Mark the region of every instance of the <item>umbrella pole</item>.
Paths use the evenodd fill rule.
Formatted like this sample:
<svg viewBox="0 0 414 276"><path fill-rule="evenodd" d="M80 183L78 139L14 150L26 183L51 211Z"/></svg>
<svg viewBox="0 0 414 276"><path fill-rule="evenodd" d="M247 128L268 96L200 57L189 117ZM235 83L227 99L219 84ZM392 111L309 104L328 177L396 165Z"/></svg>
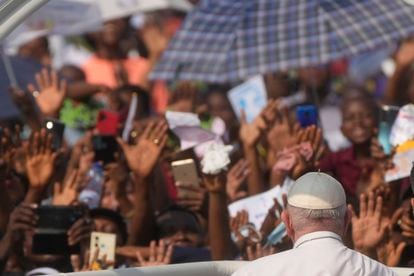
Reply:
<svg viewBox="0 0 414 276"><path fill-rule="evenodd" d="M0 48L0 52L2 60L3 63L11 86L14 88L18 88L19 87L16 79L15 73L12 66L9 56L5 53L4 48L2 45Z"/></svg>
<svg viewBox="0 0 414 276"><path fill-rule="evenodd" d="M318 124L322 131L323 131L323 127L320 112L319 112L321 105L320 98L318 94L315 86L312 86L311 91L312 99L313 97L313 102L316 107L318 111L317 113L318 119Z"/></svg>

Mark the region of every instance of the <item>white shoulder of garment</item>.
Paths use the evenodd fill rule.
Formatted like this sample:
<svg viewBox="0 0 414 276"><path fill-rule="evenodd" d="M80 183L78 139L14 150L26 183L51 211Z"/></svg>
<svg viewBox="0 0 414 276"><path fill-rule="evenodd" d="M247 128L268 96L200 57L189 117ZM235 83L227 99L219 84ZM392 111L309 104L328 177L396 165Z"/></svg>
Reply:
<svg viewBox="0 0 414 276"><path fill-rule="evenodd" d="M262 258L252 262L242 267L232 274L232 276L298 276L302 275L313 276L336 276L340 275L349 276L379 276L398 275L382 264L360 253L350 249L343 245L341 238L336 233L321 231L304 235L297 240L293 249Z"/></svg>

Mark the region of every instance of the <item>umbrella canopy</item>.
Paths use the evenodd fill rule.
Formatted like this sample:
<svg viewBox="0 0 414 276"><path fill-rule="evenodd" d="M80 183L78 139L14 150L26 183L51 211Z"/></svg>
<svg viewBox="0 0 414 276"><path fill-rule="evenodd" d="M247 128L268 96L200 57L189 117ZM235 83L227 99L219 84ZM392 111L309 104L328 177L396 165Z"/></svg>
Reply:
<svg viewBox="0 0 414 276"><path fill-rule="evenodd" d="M102 20L99 8L96 3L87 3L80 0L51 0L29 16L15 29L7 36L5 44L9 47L17 47L33 39L51 34L70 35L74 35L97 30L102 27Z"/></svg>
<svg viewBox="0 0 414 276"><path fill-rule="evenodd" d="M98 5L102 16L103 20L110 20L145 12L151 12L166 9L171 9L183 12L188 12L194 7L191 3L186 0L77 0L87 3L92 3Z"/></svg>
<svg viewBox="0 0 414 276"><path fill-rule="evenodd" d="M252 1L236 0L206 0L188 15L182 27L173 39L152 74L150 78L171 80L176 78L190 80L198 80L210 82L237 82L253 75L321 64L346 56L352 55L381 46L390 44L414 32L414 7L401 0L256 0Z"/></svg>
<svg viewBox="0 0 414 276"><path fill-rule="evenodd" d="M18 25L20 24L22 20L28 16L47 2L49 0L0 0L0 42Z"/></svg>

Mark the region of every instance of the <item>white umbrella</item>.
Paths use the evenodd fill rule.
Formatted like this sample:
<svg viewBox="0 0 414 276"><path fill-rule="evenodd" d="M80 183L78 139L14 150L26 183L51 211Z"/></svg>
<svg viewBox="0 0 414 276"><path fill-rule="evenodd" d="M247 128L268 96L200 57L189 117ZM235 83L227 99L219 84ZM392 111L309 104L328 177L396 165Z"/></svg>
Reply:
<svg viewBox="0 0 414 276"><path fill-rule="evenodd" d="M18 25L29 15L36 10L46 3L49 0L0 0L0 42Z"/></svg>
<svg viewBox="0 0 414 276"><path fill-rule="evenodd" d="M130 16L136 14L155 11L160 10L170 9L184 12L188 12L194 7L191 3L186 0L103 0L77 0L85 2L95 3L99 6L102 17L104 21Z"/></svg>
<svg viewBox="0 0 414 276"><path fill-rule="evenodd" d="M51 0L45 5L36 11L25 19L6 39L6 46L11 47L16 47L38 37L52 34L69 35L75 35L97 30L102 26L102 19L99 7L94 2L86 2L79 0Z"/></svg>

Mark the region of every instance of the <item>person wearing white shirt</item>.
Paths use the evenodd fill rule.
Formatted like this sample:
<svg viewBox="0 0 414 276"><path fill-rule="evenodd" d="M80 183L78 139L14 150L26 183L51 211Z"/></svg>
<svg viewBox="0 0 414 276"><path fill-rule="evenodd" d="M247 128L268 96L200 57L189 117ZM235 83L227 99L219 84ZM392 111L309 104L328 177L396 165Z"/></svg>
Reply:
<svg viewBox="0 0 414 276"><path fill-rule="evenodd" d="M346 204L346 196L341 184L335 179L327 174L313 172L308 173L297 179L288 194L288 203L286 209L282 214L282 218L288 233L294 244L293 249L259 259L239 268L232 276L298 276L302 275L313 276L332 276L336 275L353 276L371 275L376 276L398 275L384 265L360 253L346 247L342 241L352 216Z"/></svg>

